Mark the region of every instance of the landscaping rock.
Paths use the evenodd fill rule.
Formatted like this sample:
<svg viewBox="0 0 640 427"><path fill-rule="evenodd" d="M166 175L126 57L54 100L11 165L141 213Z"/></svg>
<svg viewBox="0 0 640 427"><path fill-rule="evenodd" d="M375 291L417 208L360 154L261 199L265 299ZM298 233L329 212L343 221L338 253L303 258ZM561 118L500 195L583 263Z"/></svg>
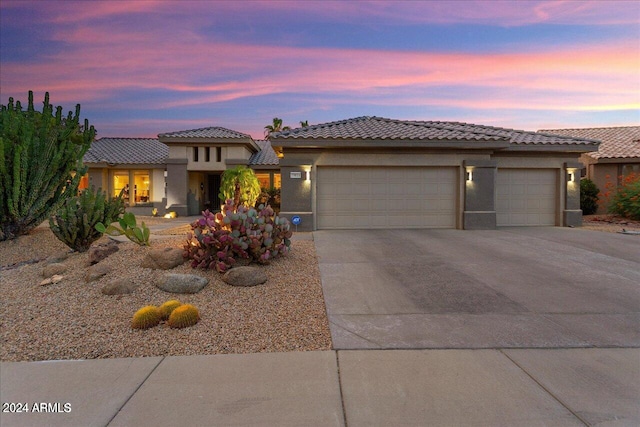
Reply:
<svg viewBox="0 0 640 427"><path fill-rule="evenodd" d="M101 292L106 295L116 295L131 294L139 286L127 279L118 279L114 281L109 283L102 288Z"/></svg>
<svg viewBox="0 0 640 427"><path fill-rule="evenodd" d="M167 274L159 283L155 283L157 287L165 292L189 294L200 292L208 283L210 281L206 278L200 276L189 274Z"/></svg>
<svg viewBox="0 0 640 427"><path fill-rule="evenodd" d="M147 268L169 270L184 263L185 259L183 256L184 251L180 248L165 248L152 250L144 257L140 267Z"/></svg>
<svg viewBox="0 0 640 427"><path fill-rule="evenodd" d="M88 253L88 257L90 265L96 264L119 250L118 244L115 240L110 240L105 243L95 244L90 247Z"/></svg>
<svg viewBox="0 0 640 427"><path fill-rule="evenodd" d="M101 263L90 266L87 270L85 276L85 281L88 283L96 280L102 277L111 272L111 267L105 264L99 264Z"/></svg>
<svg viewBox="0 0 640 427"><path fill-rule="evenodd" d="M49 278L55 275L59 275L65 272L67 268L65 264L59 263L53 263L46 265L43 269L43 274L42 272L43 277L48 278Z"/></svg>
<svg viewBox="0 0 640 427"><path fill-rule="evenodd" d="M68 258L69 255L67 251L63 252L61 252L50 256L46 258L45 263L47 264L60 263Z"/></svg>
<svg viewBox="0 0 640 427"><path fill-rule="evenodd" d="M233 286L246 286L244 287L254 286L265 283L268 279L263 269L256 267L243 266L241 267L235 267L230 269L223 275L222 280L226 283Z"/></svg>
<svg viewBox="0 0 640 427"><path fill-rule="evenodd" d="M43 286L54 284L60 282L65 277L61 275L54 275L51 277L47 278L40 282L40 285Z"/></svg>

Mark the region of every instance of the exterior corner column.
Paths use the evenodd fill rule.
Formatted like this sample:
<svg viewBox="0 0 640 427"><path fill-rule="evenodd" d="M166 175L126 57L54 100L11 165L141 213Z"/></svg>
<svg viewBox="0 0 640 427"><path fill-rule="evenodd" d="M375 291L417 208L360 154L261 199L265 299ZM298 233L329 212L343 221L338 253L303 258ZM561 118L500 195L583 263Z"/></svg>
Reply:
<svg viewBox="0 0 640 427"><path fill-rule="evenodd" d="M187 200L188 190L188 180L187 159L167 159L167 175L165 179L167 186L167 194L166 211L174 211L180 216L187 216L188 214Z"/></svg>
<svg viewBox="0 0 640 427"><path fill-rule="evenodd" d="M494 160L473 160L473 161L463 161L464 198L463 229L469 230L496 229L495 191L497 172L497 162Z"/></svg>
<svg viewBox="0 0 640 427"><path fill-rule="evenodd" d="M312 206L312 197L315 174L313 170L313 162L310 160L291 160L281 159L280 163L281 183L281 208L280 215L287 218L291 221L292 217L296 216L300 218L300 222L297 226L293 226L294 230L303 231L312 231L314 228L314 214Z"/></svg>
<svg viewBox="0 0 640 427"><path fill-rule="evenodd" d="M564 164L562 184L566 186L564 194L565 192L563 215L563 225L569 227L577 227L582 226L582 211L580 208L580 172L582 168L582 164L578 162L567 162Z"/></svg>

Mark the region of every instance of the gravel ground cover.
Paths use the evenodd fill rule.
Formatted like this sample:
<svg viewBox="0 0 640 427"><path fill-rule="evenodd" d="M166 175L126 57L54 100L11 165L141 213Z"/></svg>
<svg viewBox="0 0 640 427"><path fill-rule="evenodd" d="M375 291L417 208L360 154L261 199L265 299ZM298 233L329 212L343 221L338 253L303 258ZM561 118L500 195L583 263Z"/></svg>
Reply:
<svg viewBox="0 0 640 427"><path fill-rule="evenodd" d="M138 246L128 241L119 244L120 250L101 262L113 268L110 274L94 282L86 283L84 278L88 263L87 253L72 253L64 263L67 269L61 282L45 286L40 286L45 257L69 250L45 227L40 227L27 236L0 244L0 360L5 361L111 358L153 356L324 350L332 348L313 241L294 240L290 254L276 259L269 265L263 266L269 279L266 284L248 288L234 287L223 283L218 272L193 269L186 263L173 269L171 273L197 274L210 279L209 285L197 294L172 294L159 290L154 284L168 272L138 267L149 248ZM158 306L169 299L177 299L184 303L194 304L200 311L201 319L197 325L183 329L171 329L165 323L147 330L134 330L130 327L131 317L139 308L150 304ZM117 278L125 278L140 286L131 295L109 296L100 293L102 286ZM152 241L152 248L181 247L187 236L170 234ZM40 259L44 261L24 263Z"/></svg>
<svg viewBox="0 0 640 427"><path fill-rule="evenodd" d="M616 233L621 232L623 229L632 232L640 232L640 221L632 220L614 215L607 214L605 215L587 215L583 217L583 224L582 228L591 230Z"/></svg>

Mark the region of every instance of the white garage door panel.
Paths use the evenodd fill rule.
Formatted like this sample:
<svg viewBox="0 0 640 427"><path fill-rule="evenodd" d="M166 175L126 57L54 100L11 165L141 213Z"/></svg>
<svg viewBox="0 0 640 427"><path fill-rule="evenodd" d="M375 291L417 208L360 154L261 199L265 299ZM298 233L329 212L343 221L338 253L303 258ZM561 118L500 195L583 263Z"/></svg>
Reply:
<svg viewBox="0 0 640 427"><path fill-rule="evenodd" d="M498 226L553 226L556 222L556 171L552 169L498 169L496 205Z"/></svg>
<svg viewBox="0 0 640 427"><path fill-rule="evenodd" d="M363 167L318 167L317 198L318 228L323 229L348 228L416 228L420 227L455 228L456 168L427 168L409 167L405 168Z"/></svg>

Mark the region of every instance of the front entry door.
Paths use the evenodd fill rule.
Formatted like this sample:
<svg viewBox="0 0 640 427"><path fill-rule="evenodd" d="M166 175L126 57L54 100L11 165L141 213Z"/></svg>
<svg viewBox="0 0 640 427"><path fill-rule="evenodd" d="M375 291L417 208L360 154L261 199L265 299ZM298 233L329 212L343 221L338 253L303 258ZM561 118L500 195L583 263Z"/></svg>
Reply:
<svg viewBox="0 0 640 427"><path fill-rule="evenodd" d="M205 202L205 208L213 212L220 211L221 204L224 203L220 200L219 196L221 180L221 174L209 174L207 179L208 181L208 189L207 198Z"/></svg>

